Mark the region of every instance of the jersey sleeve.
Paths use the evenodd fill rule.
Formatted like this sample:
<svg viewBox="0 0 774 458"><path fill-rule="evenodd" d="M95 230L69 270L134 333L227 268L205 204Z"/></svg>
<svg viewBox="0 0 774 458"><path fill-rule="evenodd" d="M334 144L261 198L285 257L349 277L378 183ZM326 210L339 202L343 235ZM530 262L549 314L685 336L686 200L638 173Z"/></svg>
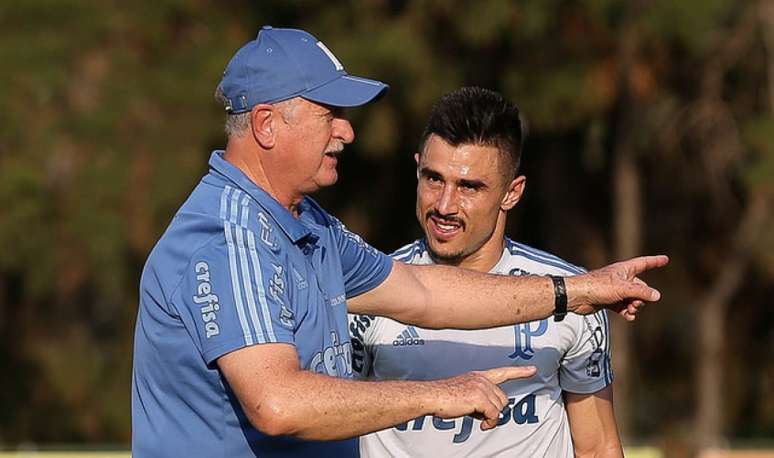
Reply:
<svg viewBox="0 0 774 458"><path fill-rule="evenodd" d="M371 334L376 317L371 315L364 315L348 314L349 327L352 349L352 366L354 378L359 379L367 379L372 373L373 352Z"/></svg>
<svg viewBox="0 0 774 458"><path fill-rule="evenodd" d="M346 297L350 298L368 291L380 285L390 274L392 267L392 258L371 246L358 235L351 232L337 219L331 216L332 222L331 226L340 254L344 279Z"/></svg>
<svg viewBox="0 0 774 458"><path fill-rule="evenodd" d="M597 392L613 382L610 353L610 337L607 313L604 309L592 315L577 316L579 327L576 340L573 346L565 355L560 364L559 380L562 389L571 393L586 394Z"/></svg>
<svg viewBox="0 0 774 458"><path fill-rule="evenodd" d="M172 300L195 344L208 364L227 353L250 345L268 343L287 343L294 344L293 321L296 305L290 299L286 286L288 282L287 272L280 256L268 250L249 229L233 224L226 224L223 233L194 254Z"/></svg>

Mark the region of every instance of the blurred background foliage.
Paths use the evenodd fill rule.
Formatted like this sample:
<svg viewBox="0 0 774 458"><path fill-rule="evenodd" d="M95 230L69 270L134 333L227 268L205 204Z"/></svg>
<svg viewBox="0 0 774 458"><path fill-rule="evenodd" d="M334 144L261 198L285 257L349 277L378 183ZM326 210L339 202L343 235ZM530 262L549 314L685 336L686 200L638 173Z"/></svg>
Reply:
<svg viewBox="0 0 774 458"><path fill-rule="evenodd" d="M147 254L205 169L209 151L224 145L223 113L211 97L229 57L264 24L305 28L327 43L351 73L382 79L393 87L382 101L350 113L358 137L342 160L340 183L317 196L326 207L380 249L390 251L420 235L414 220L415 179L412 156L431 104L444 93L467 84L497 89L519 105L531 125L522 168L528 179L527 195L510 218L509 235L589 268L638 253L667 253L673 258L669 269L646 276L665 296L633 326L614 325L617 410L626 441L657 443L674 456L688 456L702 447L737 441L771 440L774 436L774 322L770 304L774 291L774 4L773 0L556 0L404 1L372 0L329 2L320 0L248 1L161 0L145 1L7 0L0 7L0 169L0 444L41 443L128 443L132 339L139 274Z"/></svg>

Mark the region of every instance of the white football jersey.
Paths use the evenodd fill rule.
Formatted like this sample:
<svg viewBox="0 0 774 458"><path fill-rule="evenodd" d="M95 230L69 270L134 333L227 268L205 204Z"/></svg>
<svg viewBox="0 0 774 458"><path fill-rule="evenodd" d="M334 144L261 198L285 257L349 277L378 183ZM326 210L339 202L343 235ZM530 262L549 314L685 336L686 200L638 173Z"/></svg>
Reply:
<svg viewBox="0 0 774 458"><path fill-rule="evenodd" d="M562 322L554 322L553 318L485 330L430 330L403 324L387 318L364 315L349 315L352 341L353 371L358 378L376 380L431 380L455 376L469 371L514 365L535 365L538 370L534 377L506 382L500 386L510 398L501 415L498 427L488 431L480 431L480 421L468 416L449 420L429 416L419 417L401 425L360 437L360 452L363 457L479 457L502 456L527 457L573 457L572 441L561 391L584 394L598 392L612 382L607 314L602 311L593 315L583 316L569 313ZM505 275L573 275L584 271L555 256L506 239L506 245L501 258L490 272ZM412 264L432 264L424 240L419 240L396 251L393 255L395 259Z"/></svg>

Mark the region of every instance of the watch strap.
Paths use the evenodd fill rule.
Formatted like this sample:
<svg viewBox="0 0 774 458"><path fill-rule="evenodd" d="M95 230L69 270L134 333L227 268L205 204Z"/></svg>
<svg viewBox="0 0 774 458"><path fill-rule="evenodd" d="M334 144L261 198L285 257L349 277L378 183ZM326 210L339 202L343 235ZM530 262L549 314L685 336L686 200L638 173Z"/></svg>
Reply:
<svg viewBox="0 0 774 458"><path fill-rule="evenodd" d="M553 283L555 300L555 307L553 317L555 322L559 322L563 320L567 314L567 302L568 302L564 277L560 276L549 275Z"/></svg>

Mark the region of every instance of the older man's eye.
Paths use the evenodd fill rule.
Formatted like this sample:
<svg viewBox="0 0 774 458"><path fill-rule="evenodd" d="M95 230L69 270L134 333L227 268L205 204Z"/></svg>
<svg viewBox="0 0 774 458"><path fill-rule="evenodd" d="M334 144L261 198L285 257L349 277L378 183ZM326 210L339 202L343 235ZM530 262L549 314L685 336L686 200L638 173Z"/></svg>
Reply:
<svg viewBox="0 0 774 458"><path fill-rule="evenodd" d="M345 118L345 109L342 107L332 107L327 114L330 120L336 118L343 119Z"/></svg>

